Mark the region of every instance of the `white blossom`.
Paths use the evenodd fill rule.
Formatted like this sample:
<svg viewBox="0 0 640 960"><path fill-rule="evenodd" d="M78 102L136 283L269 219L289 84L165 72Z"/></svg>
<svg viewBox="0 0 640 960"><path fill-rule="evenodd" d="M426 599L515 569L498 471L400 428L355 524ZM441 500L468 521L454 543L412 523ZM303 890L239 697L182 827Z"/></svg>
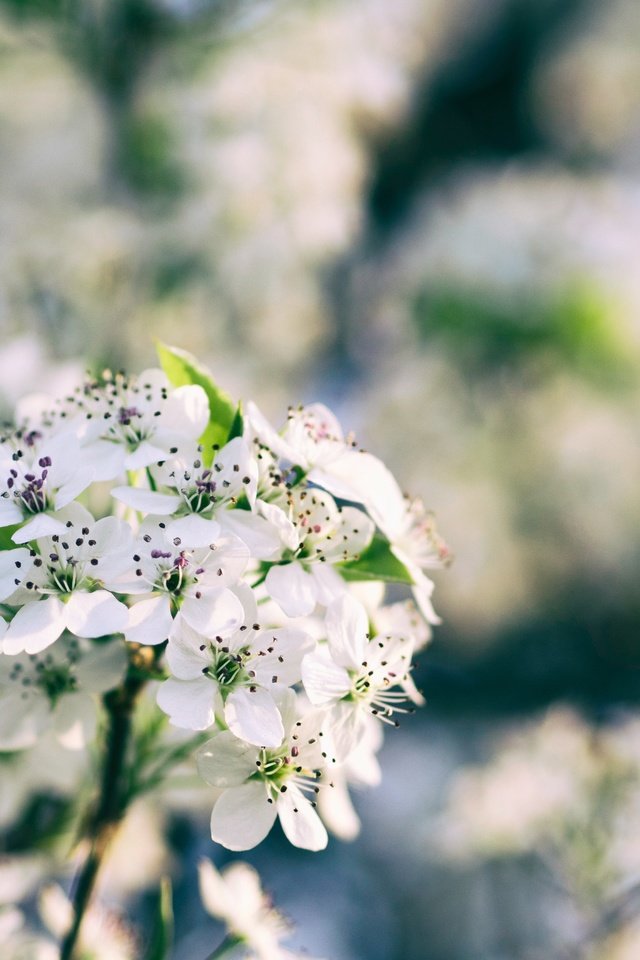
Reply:
<svg viewBox="0 0 640 960"><path fill-rule="evenodd" d="M247 546L235 536L227 535L216 537L205 547L190 548L179 536L170 536L165 519L149 518L142 526L132 554L129 572L111 583L113 589L141 598L131 607L124 631L127 640L154 645L167 639L175 620L183 621L206 637L230 636L242 622L243 610L240 601L228 588L238 582L247 565L250 556Z"/></svg>
<svg viewBox="0 0 640 960"><path fill-rule="evenodd" d="M349 790L375 784L381 776L377 758L384 728L422 699L411 677L413 654L430 639L432 583L424 572L447 561L448 552L422 502L405 498L390 471L374 456L360 450L322 403L290 408L286 424L277 432L251 402L243 419L221 395L222 419L216 420L215 386L171 386L162 370L146 370L138 377L108 374L86 381L56 402L34 395L19 406L16 429L0 439L0 528L5 527L0 548L0 751L11 751L15 769L25 757L57 756L59 745L78 751L95 737L98 695L113 692L149 657L161 677L155 700L174 727L212 733L196 755L199 773L215 790L210 836L231 850L251 849L267 835L277 818L291 844L314 851L327 845L327 831L316 809L319 802L330 829L346 839L360 827ZM203 867L212 907L254 956L279 960L297 956L280 947L280 926L271 922L255 880L246 880L248 903L229 901L229 881ZM385 603L386 579L401 580L416 598ZM6 812L24 803L25 790L13 790ZM156 647L152 655L126 643Z"/></svg>
<svg viewBox="0 0 640 960"><path fill-rule="evenodd" d="M66 432L49 436L35 429L16 432L0 440L0 527L19 525L12 537L13 541L20 544L45 536L63 532L65 527L58 513L87 488L94 478L95 471L90 463L82 457L77 439L72 433Z"/></svg>
<svg viewBox="0 0 640 960"><path fill-rule="evenodd" d="M330 604L325 617L327 644L306 655L302 663L302 677L306 693L311 703L317 706L332 705L331 721L333 734L338 754L341 759L349 755L358 744L367 712L387 724L398 725L393 714L406 712L407 689L393 690L396 685L405 686L409 679L412 651L411 641L404 636L377 636L370 639L367 614L362 604L348 594Z"/></svg>
<svg viewBox="0 0 640 960"><path fill-rule="evenodd" d="M47 729L52 729L60 743L69 749L80 749L93 738L97 723L97 706L93 695L102 693L117 686L125 670L127 660L124 646L116 642L96 643L65 634L51 650L36 654L23 654L13 657L0 654L0 751L13 751L33 746Z"/></svg>
<svg viewBox="0 0 640 960"><path fill-rule="evenodd" d="M229 935L250 950L257 960L313 960L305 953L292 952L282 947L281 941L292 934L292 926L274 906L269 897L262 889L258 873L249 864L239 861L229 864L220 873L211 861L202 858L199 864L199 885L202 902L208 913L225 924Z"/></svg>
<svg viewBox="0 0 640 960"><path fill-rule="evenodd" d="M281 560L270 568L265 581L267 591L289 616L304 616L312 612L317 604L326 605L345 591L345 585L334 564L356 558L369 543L373 534L373 525L364 512L349 506L339 507L328 493L313 488L293 489L287 497L287 512L297 540L295 548L284 551Z"/></svg>
<svg viewBox="0 0 640 960"><path fill-rule="evenodd" d="M329 788L328 769L334 761L328 739L325 734L322 715L314 711L297 719L295 694L289 690L281 697L280 708L285 735L281 743L275 748L257 747L238 738L229 731L220 732L198 750L197 757L198 769L204 780L222 791L213 808L211 819L211 835L214 840L231 850L248 850L266 838L278 816L285 835L293 845L310 850L324 849L328 839L326 830L315 810L315 795L326 783Z"/></svg>
<svg viewBox="0 0 640 960"><path fill-rule="evenodd" d="M280 538L267 521L254 512L258 479L258 468L246 442L238 436L216 452L210 467L204 463L202 446L191 444L185 448L171 447L169 458L150 470L154 488L125 486L114 488L113 495L129 506L145 514L172 517L166 528L170 537L179 536L193 546L204 546L217 536L220 530L236 535L245 542L253 557L264 559L273 555L279 547Z"/></svg>
<svg viewBox="0 0 640 960"><path fill-rule="evenodd" d="M277 703L283 689L299 681L302 658L312 645L311 637L295 627L262 629L257 621L258 610L252 590L244 584L234 590L244 607L244 623L229 637L206 638L183 623L172 631L166 653L167 662L172 675L158 690L158 703L176 725L196 730L209 728L219 715L236 736L258 746L277 747L284 739L284 729Z"/></svg>
<svg viewBox="0 0 640 960"><path fill-rule="evenodd" d="M198 385L185 385L172 390L165 375L161 370L151 369L142 372L138 377L128 378L120 374L107 376L104 380L85 384L74 399L77 409L85 420L81 440L86 455L94 466L97 478L107 480L122 476L127 471L138 471L166 458L173 447L186 440L197 440L205 429L209 418L209 408L206 392Z"/></svg>
<svg viewBox="0 0 640 960"><path fill-rule="evenodd" d="M129 526L113 517L106 517L96 522L91 515L75 502L67 507L60 525L63 532L40 538L30 548L24 547L0 552L0 600L8 606L18 608L8 624L2 644L4 654L37 653L54 643L65 629L80 637L95 637L121 632L126 625L128 614L126 606L104 588L104 581L115 578L128 564L127 555L131 534Z"/></svg>

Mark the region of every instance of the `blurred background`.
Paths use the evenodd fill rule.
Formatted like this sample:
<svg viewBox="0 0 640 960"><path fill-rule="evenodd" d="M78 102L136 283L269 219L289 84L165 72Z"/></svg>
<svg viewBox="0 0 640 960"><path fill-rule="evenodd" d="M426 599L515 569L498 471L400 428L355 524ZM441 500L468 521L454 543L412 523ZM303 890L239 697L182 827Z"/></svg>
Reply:
<svg viewBox="0 0 640 960"><path fill-rule="evenodd" d="M638 640L640 316L640 5L630 0L258 0L0 0L0 407L7 416L15 399L35 386L57 392L97 363L135 370L154 360L154 336L197 353L231 394L253 397L277 418L289 402L323 400L432 508L457 560L437 578L437 608L444 620L418 669L429 705L389 737L382 755L383 786L355 797L364 829L350 845L335 839L322 855L296 852L277 834L250 856L311 954L331 960L633 960L640 956L640 647ZM207 840L207 791L138 807L102 886L107 903L127 911L142 940L160 873L171 868L176 890L177 960L198 960L220 937L199 904L194 880L197 856L229 857ZM6 853L15 857L49 828L72 777L44 750L10 760L21 774L0 805ZM7 860L0 898L16 891ZM34 857L19 868L27 897Z"/></svg>

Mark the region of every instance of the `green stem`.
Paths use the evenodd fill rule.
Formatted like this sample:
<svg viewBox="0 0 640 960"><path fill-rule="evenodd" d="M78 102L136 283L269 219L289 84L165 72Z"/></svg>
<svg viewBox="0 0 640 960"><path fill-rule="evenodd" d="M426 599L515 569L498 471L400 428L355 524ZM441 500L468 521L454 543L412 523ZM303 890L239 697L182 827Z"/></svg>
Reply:
<svg viewBox="0 0 640 960"><path fill-rule="evenodd" d="M131 740L133 714L138 696L149 678L133 665L129 670L120 687L105 694L103 701L107 716L107 726L104 757L100 781L100 790L87 832L90 845L86 859L78 877L72 899L74 916L72 924L61 946L60 960L72 960L85 913L89 905L99 871L107 849L125 813L130 797L126 788L126 762Z"/></svg>

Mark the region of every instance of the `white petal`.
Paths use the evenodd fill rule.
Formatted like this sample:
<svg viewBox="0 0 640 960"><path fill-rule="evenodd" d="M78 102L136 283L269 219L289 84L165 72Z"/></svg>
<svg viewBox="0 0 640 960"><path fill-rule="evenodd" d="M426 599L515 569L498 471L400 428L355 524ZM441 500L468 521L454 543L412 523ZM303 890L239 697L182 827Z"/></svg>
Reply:
<svg viewBox="0 0 640 960"><path fill-rule="evenodd" d="M313 612L316 605L316 590L313 577L296 561L288 564L271 567L265 580L265 587L270 596L276 601L289 617L306 616Z"/></svg>
<svg viewBox="0 0 640 960"><path fill-rule="evenodd" d="M201 676L201 679L187 681L170 678L162 683L157 692L157 702L160 708L169 716L172 723L179 727L195 730L205 730L215 722L215 712L214 705L216 688L214 682Z"/></svg>
<svg viewBox="0 0 640 960"><path fill-rule="evenodd" d="M289 688L281 688L274 692L274 699L278 707L282 720L286 737L290 734L298 717L298 697L295 691Z"/></svg>
<svg viewBox="0 0 640 960"><path fill-rule="evenodd" d="M315 563L312 567L310 571L314 581L316 597L319 604L326 606L339 597L346 593L346 586L345 582L336 570L328 563Z"/></svg>
<svg viewBox="0 0 640 960"><path fill-rule="evenodd" d="M198 439L204 431L209 421L210 412L208 398L203 388L197 385L184 385L175 389L169 396L163 408L160 419L160 428L163 434L173 434L194 439Z"/></svg>
<svg viewBox="0 0 640 960"><path fill-rule="evenodd" d="M21 523L23 519L22 512L14 501L0 496L0 527Z"/></svg>
<svg viewBox="0 0 640 960"><path fill-rule="evenodd" d="M211 835L213 840L234 851L247 850L256 846L267 836L276 818L276 803L268 803L266 787L262 782L251 782L225 791L215 804L211 818Z"/></svg>
<svg viewBox="0 0 640 960"><path fill-rule="evenodd" d="M172 621L169 598L164 595L143 600L136 603L130 608L128 622L124 630L125 637L129 641L150 645L162 643L169 635L172 625Z"/></svg>
<svg viewBox="0 0 640 960"><path fill-rule="evenodd" d="M313 851L317 851L326 848L328 841L328 836L325 828L317 814L303 794L294 784L289 784L286 792L279 795L277 802L277 811L284 833L292 844L297 847Z"/></svg>
<svg viewBox="0 0 640 960"><path fill-rule="evenodd" d="M297 451L285 440L279 435L253 401L248 401L246 409L246 419L252 435L257 436L262 443L268 447L275 454L293 463L299 463Z"/></svg>
<svg viewBox="0 0 640 960"><path fill-rule="evenodd" d="M16 549L0 551L0 601L3 601L13 593L18 585L15 583L15 579L22 580L23 576L31 562L29 550L21 547Z"/></svg>
<svg viewBox="0 0 640 960"><path fill-rule="evenodd" d="M125 473L125 449L119 444L107 441L98 440L83 447L83 453L90 461L94 470L94 480L110 480Z"/></svg>
<svg viewBox="0 0 640 960"><path fill-rule="evenodd" d="M327 637L331 654L336 663L342 666L353 669L360 669L363 662L366 658L365 654L369 627L367 614L363 605L348 593L330 603L327 611L326 622Z"/></svg>
<svg viewBox="0 0 640 960"><path fill-rule="evenodd" d="M255 559L268 559L281 549L281 540L277 530L264 518L245 510L235 509L222 510L218 515L222 526L225 531L238 537L246 544Z"/></svg>
<svg viewBox="0 0 640 960"><path fill-rule="evenodd" d="M163 448L147 441L142 441L136 450L125 455L124 461L124 465L127 470L134 471L150 466L162 460L166 459L167 453Z"/></svg>
<svg viewBox="0 0 640 960"><path fill-rule="evenodd" d="M322 790L318 798L319 807L322 813L323 819L331 831L342 840L350 841L356 838L360 831L360 821L354 808L345 783L340 779L336 779L332 788Z"/></svg>
<svg viewBox="0 0 640 960"><path fill-rule="evenodd" d="M206 637L213 638L217 636L227 637L243 623L244 612L240 600L229 590L225 589L211 593L203 593L199 599L195 597L185 597L179 615L196 631Z"/></svg>
<svg viewBox="0 0 640 960"><path fill-rule="evenodd" d="M58 740L66 749L77 750L81 749L94 738L97 726L97 714L96 705L90 695L82 692L62 695L55 708L53 718L53 729Z"/></svg>
<svg viewBox="0 0 640 960"><path fill-rule="evenodd" d="M182 502L178 495L168 495L143 488L124 486L115 488L111 491L113 497L135 510L144 513L164 516L170 515L176 511Z"/></svg>
<svg viewBox="0 0 640 960"><path fill-rule="evenodd" d="M385 465L377 458L369 453L348 449L331 462L313 470L308 476L335 496L365 504L373 519L387 537L392 540L403 530L406 507L406 501L394 477Z"/></svg>
<svg viewBox="0 0 640 960"><path fill-rule="evenodd" d="M342 511L340 533L343 538L343 550L348 552L349 556L357 556L367 548L371 541L375 532L375 524L362 510L348 506L344 506Z"/></svg>
<svg viewBox="0 0 640 960"><path fill-rule="evenodd" d="M204 858L199 861L198 868L199 889L202 902L205 909L210 915L223 920L229 920L234 911L234 903L225 881L212 862Z"/></svg>
<svg viewBox="0 0 640 960"><path fill-rule="evenodd" d="M13 534L12 539L15 543L20 544L65 531L65 525L49 513L41 513L35 515Z"/></svg>
<svg viewBox="0 0 640 960"><path fill-rule="evenodd" d="M259 512L277 531L281 541L289 550L296 550L300 544L300 539L296 527L281 508L274 504L271 504L261 500L257 500L257 508Z"/></svg>
<svg viewBox="0 0 640 960"><path fill-rule="evenodd" d="M231 495L240 491L245 492L249 503L253 506L256 496L259 475L257 464L244 437L236 437L230 441L215 454L215 478L219 489L224 480L228 482L227 493ZM249 479L249 483L244 483L245 478Z"/></svg>
<svg viewBox="0 0 640 960"><path fill-rule="evenodd" d="M273 630L260 632L251 643L251 666L259 683L265 686L271 682L290 686L299 681L302 658L314 649L313 639L305 632L295 628L280 627ZM272 680L275 675L277 680ZM268 652L271 647L272 653Z"/></svg>
<svg viewBox="0 0 640 960"><path fill-rule="evenodd" d="M336 664L325 649L320 648L317 652L309 654L303 658L301 670L304 687L310 702L315 705L321 705L334 700L338 700L348 693L351 687L350 676L345 668Z"/></svg>
<svg viewBox="0 0 640 960"><path fill-rule="evenodd" d="M91 593L80 591L73 591L66 605L66 624L68 629L77 636L85 638L93 638L123 632L127 624L129 616L128 608L107 591L99 590Z"/></svg>
<svg viewBox="0 0 640 960"><path fill-rule="evenodd" d="M198 548L206 546L218 539L220 532L220 526L215 520L207 519L196 514L190 515L177 519L167 525L167 537L172 540L176 537L180 538L184 546L191 548Z"/></svg>
<svg viewBox="0 0 640 960"><path fill-rule="evenodd" d="M345 761L359 745L364 734L367 714L355 703L341 701L330 709L330 718L329 722L332 740L332 744L337 762L341 763Z"/></svg>
<svg viewBox="0 0 640 960"><path fill-rule="evenodd" d="M419 706L424 706L426 702L424 697L416 685L411 675L412 674L407 674L401 682L401 684L408 697L412 700L412 702Z"/></svg>
<svg viewBox="0 0 640 960"><path fill-rule="evenodd" d="M27 604L19 610L9 625L3 641L3 653L15 654L24 651L28 653L37 653L54 643L65 628L65 608L61 601L53 596L43 600L31 602Z"/></svg>
<svg viewBox="0 0 640 960"><path fill-rule="evenodd" d="M244 782L257 771L256 761L258 757L258 752L257 748L240 740L228 731L223 731L214 737L196 751L196 759L198 770L203 779L213 786L224 788L238 786Z"/></svg>
<svg viewBox="0 0 640 960"><path fill-rule="evenodd" d="M279 711L271 695L261 687L255 687L252 692L249 688L240 688L232 692L227 698L225 708L225 719L231 731L239 738L257 746L276 747L280 745L284 737L284 729Z"/></svg>
<svg viewBox="0 0 640 960"><path fill-rule="evenodd" d="M60 510L69 504L92 483L94 476L94 470L91 468L76 467L71 474L66 482L58 487L54 499L55 510Z"/></svg>
<svg viewBox="0 0 640 960"><path fill-rule="evenodd" d="M214 543L215 555L208 558L207 565L207 577L211 580L215 574L216 588L233 586L237 583L244 572L250 559L250 552L246 544L237 537L231 534L224 533ZM218 574L219 569L222 573Z"/></svg>
<svg viewBox="0 0 640 960"><path fill-rule="evenodd" d="M184 620L179 618L174 623L165 653L166 661L173 676L182 680L195 680L202 677L203 669L211 664L211 655L209 647L209 640L190 628ZM204 650L199 649L204 646Z"/></svg>
<svg viewBox="0 0 640 960"><path fill-rule="evenodd" d="M437 615L431 602L431 598L435 584L416 566L412 564L407 567L414 581L414 586L412 590L415 601L426 620L431 624L436 625L441 623L441 618Z"/></svg>

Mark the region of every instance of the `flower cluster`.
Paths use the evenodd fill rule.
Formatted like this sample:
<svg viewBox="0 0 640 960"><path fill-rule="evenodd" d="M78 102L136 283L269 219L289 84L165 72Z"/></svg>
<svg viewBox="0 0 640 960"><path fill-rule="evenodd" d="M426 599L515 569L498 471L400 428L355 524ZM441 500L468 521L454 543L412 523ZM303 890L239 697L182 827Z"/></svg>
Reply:
<svg viewBox="0 0 640 960"><path fill-rule="evenodd" d="M420 501L405 498L387 467L344 434L332 413L320 403L291 409L283 427L276 431L253 403L236 407L186 354L162 348L163 369L146 370L137 379L106 373L56 402L33 396L18 407L15 424L0 440L0 697L0 749L21 749L33 743L46 726L54 726L65 746L78 747L94 734L94 694L116 688L128 666L126 652L153 645L165 672L156 701L176 727L211 733L195 756L200 774L216 791L210 829L213 839L233 850L248 849L263 840L277 818L292 844L316 851L328 843L325 824L346 835L355 831L348 785L375 782L381 730L422 700L411 678L413 655L428 641L435 616L427 570L447 562L447 550ZM414 598L385 604L386 583L406 584Z"/></svg>

